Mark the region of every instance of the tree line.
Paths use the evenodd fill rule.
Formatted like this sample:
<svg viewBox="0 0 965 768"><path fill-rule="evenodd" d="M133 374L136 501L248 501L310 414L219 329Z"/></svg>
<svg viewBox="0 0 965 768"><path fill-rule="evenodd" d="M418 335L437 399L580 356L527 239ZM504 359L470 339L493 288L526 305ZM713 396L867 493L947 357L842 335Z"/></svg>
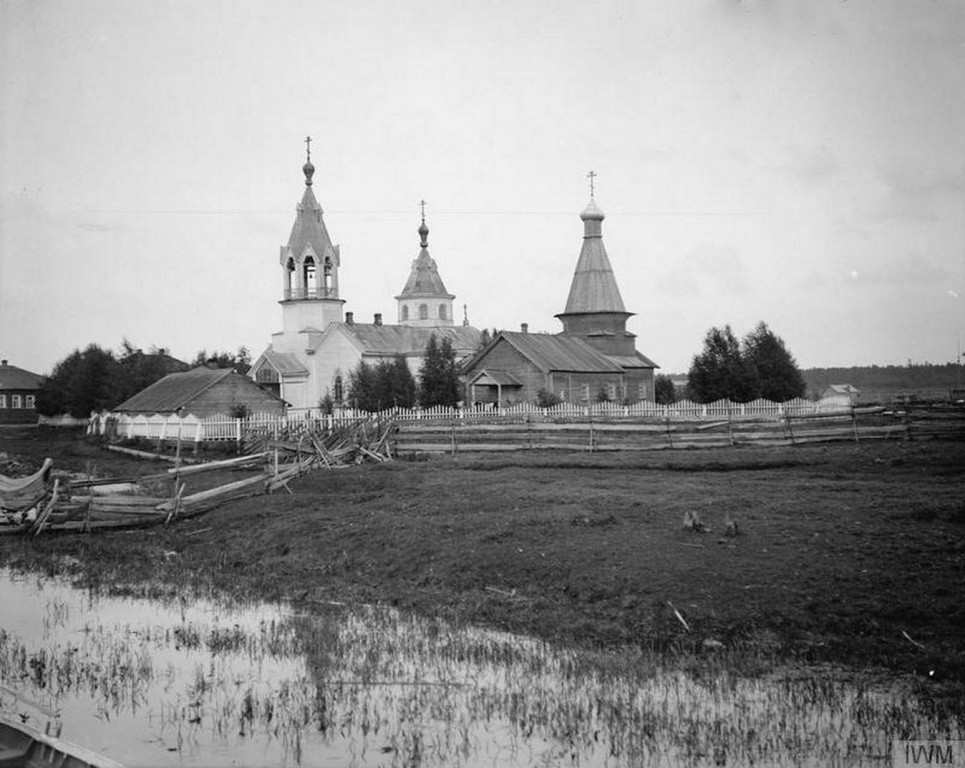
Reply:
<svg viewBox="0 0 965 768"><path fill-rule="evenodd" d="M110 410L168 374L200 365L234 369L241 374L247 373L251 365L251 356L246 347L241 346L236 353L199 351L190 365L171 357L165 348L152 346L148 353L135 346L125 338L117 352L90 343L84 350L77 349L55 365L51 374L45 377L36 397L36 407L39 413L48 416L67 414L79 418L88 417L92 411Z"/></svg>

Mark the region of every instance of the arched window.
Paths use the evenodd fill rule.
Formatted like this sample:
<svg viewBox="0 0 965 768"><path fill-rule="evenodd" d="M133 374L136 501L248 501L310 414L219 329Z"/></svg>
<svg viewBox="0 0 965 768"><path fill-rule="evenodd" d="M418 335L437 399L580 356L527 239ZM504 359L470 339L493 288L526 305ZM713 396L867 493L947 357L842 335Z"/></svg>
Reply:
<svg viewBox="0 0 965 768"><path fill-rule="evenodd" d="M324 278L324 282L323 286L327 296L333 287L332 263L330 258L326 257L324 264L324 268L323 272Z"/></svg>
<svg viewBox="0 0 965 768"><path fill-rule="evenodd" d="M439 307L439 319L443 320L447 320L447 309L445 304L441 304Z"/></svg>
<svg viewBox="0 0 965 768"><path fill-rule="evenodd" d="M316 278L316 266L314 260L311 256L307 256L304 261L303 266L303 280L305 291L305 297L313 295L317 287Z"/></svg>
<svg viewBox="0 0 965 768"><path fill-rule="evenodd" d="M427 320L429 315L428 310L428 306L425 304L419 304L419 320Z"/></svg>
<svg viewBox="0 0 965 768"><path fill-rule="evenodd" d="M333 384L333 398L337 403L341 403L343 399L343 383L341 375L336 375Z"/></svg>
<svg viewBox="0 0 965 768"><path fill-rule="evenodd" d="M408 321L409 317L409 308L407 305L403 305L401 312L401 319L403 322Z"/></svg>
<svg viewBox="0 0 965 768"><path fill-rule="evenodd" d="M286 298L289 298L291 293L293 277L295 270L295 264L293 259L290 257L285 266L285 284Z"/></svg>

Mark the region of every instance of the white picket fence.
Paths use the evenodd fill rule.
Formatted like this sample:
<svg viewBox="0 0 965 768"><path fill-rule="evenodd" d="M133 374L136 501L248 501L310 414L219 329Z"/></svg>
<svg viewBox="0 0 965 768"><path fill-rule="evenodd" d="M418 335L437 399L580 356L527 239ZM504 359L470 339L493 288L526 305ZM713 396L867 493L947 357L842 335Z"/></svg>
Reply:
<svg viewBox="0 0 965 768"><path fill-rule="evenodd" d="M428 421L463 421L514 423L538 421L561 422L611 421L616 422L629 420L692 421L751 418L776 418L817 414L850 413L851 404L847 397L815 401L800 399L779 403L761 399L748 403L736 403L726 400L705 404L683 401L670 405L659 405L653 402L641 402L626 406L607 402L582 405L563 403L546 409L525 403L503 408L486 407L468 408L435 407L424 409L391 409L378 414L350 409L339 409L328 415L317 409L289 409L285 415L260 413L241 418L222 416L133 415L108 413L92 414L88 426L88 434L107 435L123 438L142 438L200 443L208 441L241 441L245 436L254 434L278 438L308 431L330 430L372 419L393 420L399 422Z"/></svg>

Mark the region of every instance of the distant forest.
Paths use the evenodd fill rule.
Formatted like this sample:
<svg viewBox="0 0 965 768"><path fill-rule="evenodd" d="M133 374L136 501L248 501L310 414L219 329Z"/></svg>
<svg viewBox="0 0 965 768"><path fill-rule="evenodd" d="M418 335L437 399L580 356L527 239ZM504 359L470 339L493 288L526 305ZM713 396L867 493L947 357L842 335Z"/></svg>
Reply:
<svg viewBox="0 0 965 768"><path fill-rule="evenodd" d="M814 368L802 370L809 397L819 396L830 384L850 384L859 389L859 402L888 402L897 394L915 394L923 398L947 399L951 390L963 388L963 367L955 363L935 364L924 363L905 366L882 366L827 368Z"/></svg>

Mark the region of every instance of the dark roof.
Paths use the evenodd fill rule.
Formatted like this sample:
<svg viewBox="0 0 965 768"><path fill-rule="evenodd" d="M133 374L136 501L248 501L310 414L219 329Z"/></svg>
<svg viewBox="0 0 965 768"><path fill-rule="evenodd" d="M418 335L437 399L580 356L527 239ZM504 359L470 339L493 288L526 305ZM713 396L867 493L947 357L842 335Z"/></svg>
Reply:
<svg viewBox="0 0 965 768"><path fill-rule="evenodd" d="M591 200L590 204L580 217L584 219L584 239L563 314L575 314L608 312L627 313L602 238L602 221L605 215L595 206L595 201Z"/></svg>
<svg viewBox="0 0 965 768"><path fill-rule="evenodd" d="M11 365L4 361L0 366L0 390L36 390L40 388L43 378L41 375L33 373L24 369Z"/></svg>
<svg viewBox="0 0 965 768"><path fill-rule="evenodd" d="M233 377L243 380L246 384L255 387L259 386L246 377L240 375L230 368L218 369L210 369L202 366L189 371L169 374L146 388L115 408L114 411L149 413L158 413L173 412L188 405L205 391L225 380Z"/></svg>
<svg viewBox="0 0 965 768"><path fill-rule="evenodd" d="M354 337L362 348L364 354L389 356L398 354L423 355L431 335L435 334L438 341L448 338L459 355L469 354L478 346L482 331L471 326L414 327L399 325L383 325L356 323L344 323L339 326Z"/></svg>
<svg viewBox="0 0 965 768"><path fill-rule="evenodd" d="M491 348L502 339L514 347L537 367L544 371L597 372L622 372L623 368L618 364L592 347L581 338L565 336L534 333L504 332L499 334L489 347ZM477 362L485 359L486 350L478 357Z"/></svg>

